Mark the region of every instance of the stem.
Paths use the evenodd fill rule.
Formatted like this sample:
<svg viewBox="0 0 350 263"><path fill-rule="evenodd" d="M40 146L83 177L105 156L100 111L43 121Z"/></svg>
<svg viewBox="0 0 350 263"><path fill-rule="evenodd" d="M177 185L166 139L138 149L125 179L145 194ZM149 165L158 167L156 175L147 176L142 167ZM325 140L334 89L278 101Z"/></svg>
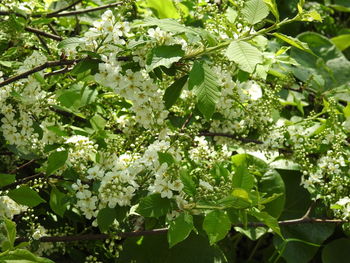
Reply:
<svg viewBox="0 0 350 263"><path fill-rule="evenodd" d="M295 21L298 17L298 14L297 16L289 20L284 20L267 28L262 29L258 31L254 34L252 34L246 37L235 39L237 40L232 40L226 41L217 45L217 46L207 48L194 54L192 54L186 57L183 58L185 59L190 59L199 56L203 55L208 54L215 51L220 50L230 45L231 42L236 41L246 41L251 39L259 35L265 34L270 32L284 25L286 25Z"/></svg>
<svg viewBox="0 0 350 263"><path fill-rule="evenodd" d="M201 132L197 135L200 136L208 136L213 137L217 136L221 137L225 137L237 140L238 141L240 141L244 143L248 143L263 144L263 142L259 140L251 139L247 138L237 137L236 135L232 134L223 133L215 132Z"/></svg>

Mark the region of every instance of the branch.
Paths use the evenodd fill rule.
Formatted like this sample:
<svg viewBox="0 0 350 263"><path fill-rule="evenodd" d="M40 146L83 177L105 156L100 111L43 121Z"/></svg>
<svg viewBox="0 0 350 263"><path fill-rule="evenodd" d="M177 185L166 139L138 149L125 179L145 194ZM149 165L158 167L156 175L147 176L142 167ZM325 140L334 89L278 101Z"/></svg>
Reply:
<svg viewBox="0 0 350 263"><path fill-rule="evenodd" d="M37 34L43 36L59 41L62 41L62 38L60 36L53 34L42 31L38 29L26 26L25 29L25 31Z"/></svg>
<svg viewBox="0 0 350 263"><path fill-rule="evenodd" d="M84 241L103 240L111 238L111 236L107 234L87 234L83 235L61 236L49 236L41 237L39 240L42 242L65 242ZM168 229L169 228L161 228L159 229L148 230L133 232L129 232L119 233L117 236L121 238L134 237L152 235L167 233ZM29 241L29 238L24 237L16 238L16 242L24 242Z"/></svg>
<svg viewBox="0 0 350 263"><path fill-rule="evenodd" d="M49 17L55 15L69 9L82 2L84 0L78 0L69 5L56 11L50 13L46 16Z"/></svg>
<svg viewBox="0 0 350 263"><path fill-rule="evenodd" d="M45 17L49 18L56 17L61 17L78 15L82 14L96 11L106 9L115 7L123 4L123 2L116 2L118 3L114 3L101 6L95 8L85 9L67 12L59 13L62 11L58 12L55 12L47 14L48 15L42 14L35 14L31 16L33 17Z"/></svg>
<svg viewBox="0 0 350 263"><path fill-rule="evenodd" d="M263 144L263 142L259 140L251 139L247 138L237 137L236 135L223 133L215 132L202 132L198 134L200 135L198 136L207 136L214 137L216 136L225 137L237 140L238 141L240 141L244 143L248 143Z"/></svg>
<svg viewBox="0 0 350 263"><path fill-rule="evenodd" d="M42 242L65 242L84 241L103 240L108 239L113 237L107 234L86 234L84 235L60 236L45 236L38 239ZM337 224L349 222L347 221L336 219L327 219L305 218L296 219L281 221L279 221L279 225L289 225L311 223L326 223ZM153 235L164 234L168 232L168 228L161 228L157 229L132 232L123 232L118 234L117 237L123 238L144 236ZM267 225L262 222L250 222L246 225L249 227L264 227ZM24 237L16 238L16 242L24 242L29 241L29 238ZM232 227L238 226L239 227L243 227L243 224L237 224Z"/></svg>
<svg viewBox="0 0 350 263"><path fill-rule="evenodd" d="M70 65L80 61L82 59L75 59L71 60L65 60L51 61L47 62L28 71L24 72L20 74L9 78L0 83L0 87L2 87L18 80L28 77L28 76L45 69L48 68L57 66Z"/></svg>

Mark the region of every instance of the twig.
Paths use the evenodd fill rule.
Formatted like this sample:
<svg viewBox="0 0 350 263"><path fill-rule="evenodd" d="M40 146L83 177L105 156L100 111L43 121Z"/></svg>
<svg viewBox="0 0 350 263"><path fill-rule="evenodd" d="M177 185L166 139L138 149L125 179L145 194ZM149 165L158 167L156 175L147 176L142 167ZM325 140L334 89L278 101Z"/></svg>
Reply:
<svg viewBox="0 0 350 263"><path fill-rule="evenodd" d="M45 16L45 14L35 14L31 16L33 17L45 17L50 18L55 17L61 17L78 15L91 12L97 11L101 10L115 7L123 4L123 2L116 2L118 3L114 3L101 6L95 8L85 9L67 12L59 13L52 13L48 14Z"/></svg>
<svg viewBox="0 0 350 263"><path fill-rule="evenodd" d="M59 36L54 34L48 33L38 29L27 26L25 27L25 31L33 33L47 37L58 41L62 41L62 38Z"/></svg>
<svg viewBox="0 0 350 263"><path fill-rule="evenodd" d="M34 175L33 175L20 179L15 182L2 187L1 189L0 187L0 191L2 191L10 189L15 187L19 185L25 184L27 182L44 176L44 174L43 173L39 173Z"/></svg>
<svg viewBox="0 0 350 263"><path fill-rule="evenodd" d="M0 152L0 156L10 156L14 154L13 152L7 151L3 151L5 152Z"/></svg>
<svg viewBox="0 0 350 263"><path fill-rule="evenodd" d="M55 28L53 27L52 22L48 24L48 26L52 32L56 35L60 35L59 34Z"/></svg>
<svg viewBox="0 0 350 263"><path fill-rule="evenodd" d="M82 60L80 59L75 59L71 60L65 60L51 61L47 62L28 71L24 72L20 74L9 78L0 83L0 87L2 87L16 81L27 77L30 75L45 69L48 68L57 66L70 65L71 65L80 61Z"/></svg>
<svg viewBox="0 0 350 263"><path fill-rule="evenodd" d="M51 54L51 52L45 40L38 34L36 34L36 35L43 46L48 53L50 56Z"/></svg>
<svg viewBox="0 0 350 263"><path fill-rule="evenodd" d="M50 13L45 16L49 17L55 15L69 9L82 2L84 0L78 0L69 5L56 11Z"/></svg>
<svg viewBox="0 0 350 263"><path fill-rule="evenodd" d="M22 169L28 166L34 162L35 160L33 159L25 163L20 166L15 168L15 169L10 172L9 173L9 174L13 174Z"/></svg>
<svg viewBox="0 0 350 263"><path fill-rule="evenodd" d="M199 136L206 136L213 137L217 136L221 137L225 137L237 140L242 142L247 143L263 144L263 142L259 140L252 139L239 137L235 135L231 134L215 132L201 132L200 131Z"/></svg>
<svg viewBox="0 0 350 263"><path fill-rule="evenodd" d="M188 117L183 124L180 130L180 132L183 132L184 130L187 126L191 120L192 119L193 113L191 112Z"/></svg>
<svg viewBox="0 0 350 263"><path fill-rule="evenodd" d="M72 68L66 67L62 69L61 69L51 72L44 74L44 78L46 78L54 75L63 74L68 72L72 70Z"/></svg>
<svg viewBox="0 0 350 263"><path fill-rule="evenodd" d="M51 236L46 236L39 239L42 242L65 242L84 241L103 240L108 239L113 237L107 234L86 234L84 235L60 236L59 237ZM305 218L300 218L296 219L282 221L278 221L279 225L289 225L311 223L326 223L337 224L349 222L347 221L336 219L327 219ZM147 230L143 231L131 232L123 232L118 234L117 237L123 238L144 236L153 235L164 234L168 232L168 228L158 228L160 229ZM249 227L264 227L267 225L262 222L250 222L246 225ZM22 242L29 241L29 238L24 237L16 238L16 242ZM243 224L236 224L232 227L243 227Z"/></svg>

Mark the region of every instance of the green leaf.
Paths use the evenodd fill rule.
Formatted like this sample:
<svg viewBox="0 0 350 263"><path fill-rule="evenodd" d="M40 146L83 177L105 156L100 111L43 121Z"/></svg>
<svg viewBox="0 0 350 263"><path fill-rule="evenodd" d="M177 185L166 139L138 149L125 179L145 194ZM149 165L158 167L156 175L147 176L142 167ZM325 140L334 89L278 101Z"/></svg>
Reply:
<svg viewBox="0 0 350 263"><path fill-rule="evenodd" d="M131 237L126 239L123 243L123 248L117 261L123 262L152 263L177 263L181 262L186 263L223 263L227 262L224 253L216 246L210 246L208 239L202 236L191 233L188 238L172 247L173 248L169 248L166 235L151 235L145 236L141 239L138 237Z"/></svg>
<svg viewBox="0 0 350 263"><path fill-rule="evenodd" d="M230 60L236 63L241 70L251 73L253 73L255 69L257 64L262 63L262 56L261 51L260 51L255 47L248 43L243 41L233 41L229 46L226 51L225 54L229 60Z"/></svg>
<svg viewBox="0 0 350 263"><path fill-rule="evenodd" d="M61 49L64 48L74 48L82 44L82 40L80 38L72 37L73 38L69 38L62 41L58 44L57 48Z"/></svg>
<svg viewBox="0 0 350 263"><path fill-rule="evenodd" d="M336 10L342 12L350 12L350 6L347 7L347 6L335 4L333 4L329 6Z"/></svg>
<svg viewBox="0 0 350 263"><path fill-rule="evenodd" d="M8 196L12 199L19 204L24 205L31 207L35 207L41 203L47 202L42 198L41 198L39 194L28 186L22 186L16 189L8 191Z"/></svg>
<svg viewBox="0 0 350 263"><path fill-rule="evenodd" d="M96 131L104 130L104 128L107 122L105 119L98 114L96 114L90 119L90 123L93 129Z"/></svg>
<svg viewBox="0 0 350 263"><path fill-rule="evenodd" d="M4 244L2 244L2 246L3 250L12 249L14 246L15 241L16 237L16 224L12 221L4 217L2 220L4 220L4 223L6 231L6 235L7 239L6 241L8 241L6 244L7 248L4 248Z"/></svg>
<svg viewBox="0 0 350 263"><path fill-rule="evenodd" d="M151 8L155 13L158 18L180 18L180 16L172 1L170 0L160 0L162 1L156 0L147 0L147 6Z"/></svg>
<svg viewBox="0 0 350 263"><path fill-rule="evenodd" d="M217 81L217 77L207 64L204 62L195 61L193 66L190 72L189 77L188 88L196 94L197 98L197 107L207 120L209 120L215 111L216 104L218 100L220 95L219 88Z"/></svg>
<svg viewBox="0 0 350 263"><path fill-rule="evenodd" d="M191 215L186 213L182 213L174 220L169 222L169 229L167 235L168 240L170 248L177 244L178 243L186 239L189 235L194 227L193 223L193 219Z"/></svg>
<svg viewBox="0 0 350 263"><path fill-rule="evenodd" d="M297 5L298 13L301 14L303 13L303 7L305 3L305 0L299 0L298 4Z"/></svg>
<svg viewBox="0 0 350 263"><path fill-rule="evenodd" d="M165 91L163 98L166 109L170 109L175 103L178 98L180 97L182 89L187 81L188 77L188 75L186 75L176 80L175 79L174 83L169 86Z"/></svg>
<svg viewBox="0 0 350 263"><path fill-rule="evenodd" d="M251 190L254 186L255 184L255 180L254 176L250 174L245 163L242 164L235 168L235 174L233 175L232 182L233 187L237 188L241 188L247 191Z"/></svg>
<svg viewBox="0 0 350 263"><path fill-rule="evenodd" d="M264 2L268 7L272 13L275 17L278 23L279 19L280 21L279 17L279 13L278 8L276 4L276 1L274 0L264 0Z"/></svg>
<svg viewBox="0 0 350 263"><path fill-rule="evenodd" d="M116 218L116 212L114 208L111 208L107 207L100 210L97 216L97 223L99 228L101 232L103 232L107 231L111 224L113 223Z"/></svg>
<svg viewBox="0 0 350 263"><path fill-rule="evenodd" d="M4 66L5 67L12 67L12 62L10 61L4 61L0 60L0 65Z"/></svg>
<svg viewBox="0 0 350 263"><path fill-rule="evenodd" d="M6 174L0 173L0 187L2 187L10 184L15 182L16 178L16 175L14 174Z"/></svg>
<svg viewBox="0 0 350 263"><path fill-rule="evenodd" d="M195 196L196 192L196 185L192 178L191 177L186 170L182 170L181 172L180 170L180 178L184 186L183 191L190 196Z"/></svg>
<svg viewBox="0 0 350 263"><path fill-rule="evenodd" d="M225 211L221 210L216 210L209 212L205 217L203 223L203 228L206 232L209 238L210 243L211 245L219 241L225 237L230 230L231 228L231 223L229 218Z"/></svg>
<svg viewBox="0 0 350 263"><path fill-rule="evenodd" d="M237 196L238 192L237 191L232 193L234 194L231 196L229 196L219 200L218 203L220 206L224 206L226 208L243 209L251 207L252 202L249 198L245 197ZM240 189L244 191L246 190Z"/></svg>
<svg viewBox="0 0 350 263"><path fill-rule="evenodd" d="M183 57L185 53L182 49L181 45L174 45L168 46L164 45L162 46L158 46L154 48L151 50L147 59L147 66L148 64L147 70L150 71L160 66L165 66L166 68L170 68L173 63L178 61Z"/></svg>
<svg viewBox="0 0 350 263"><path fill-rule="evenodd" d="M242 14L244 18L249 24L253 25L260 22L261 21L266 17L267 17L269 13L269 9L268 7L263 0L250 0L245 3L243 10L242 8Z"/></svg>
<svg viewBox="0 0 350 263"><path fill-rule="evenodd" d="M258 188L260 193L266 193L266 198L265 196L264 201L269 203L264 203L265 208L264 209L267 213L277 218L280 216L283 211L285 204L285 187L284 182L281 176L276 170L270 170L264 174L260 179L258 183Z"/></svg>
<svg viewBox="0 0 350 263"><path fill-rule="evenodd" d="M237 11L236 11L230 7L228 7L226 11L226 17L229 22L233 24L235 21L238 15Z"/></svg>
<svg viewBox="0 0 350 263"><path fill-rule="evenodd" d="M139 205L136 211L143 216L148 217L153 217L157 218L164 215L170 211L171 207L171 200L167 198L162 198L160 194L156 193L143 198L140 200Z"/></svg>
<svg viewBox="0 0 350 263"><path fill-rule="evenodd" d="M52 152L48 158L48 164L46 172L47 175L50 175L55 171L65 165L65 163L68 157L68 151L64 150L66 151L60 151Z"/></svg>
<svg viewBox="0 0 350 263"><path fill-rule="evenodd" d="M160 163L160 164L167 163L168 165L169 166L174 163L175 163L175 160L171 154L166 152L162 153L164 152L158 152L158 159Z"/></svg>
<svg viewBox="0 0 350 263"><path fill-rule="evenodd" d="M273 217L266 212L262 212L255 208L251 209L253 210L248 211L249 214L253 216L259 220L263 222L276 233L280 236L282 237L281 231L279 226L277 218Z"/></svg>
<svg viewBox="0 0 350 263"><path fill-rule="evenodd" d="M350 239L348 238L341 238L332 241L325 246L322 252L322 262L325 263L347 263L349 262L350 254L350 249L349 251L350 245Z"/></svg>
<svg viewBox="0 0 350 263"><path fill-rule="evenodd" d="M24 249L18 249L11 251L7 251L4 253L0 254L0 262L3 263L55 263L49 259L45 258L39 257L35 255L29 251Z"/></svg>
<svg viewBox="0 0 350 263"><path fill-rule="evenodd" d="M134 27L141 26L157 26L162 30L174 33L184 33L197 34L199 33L198 29L190 27L184 26L186 25L181 24L175 20L171 19L161 19L151 18L147 18L145 19L134 23Z"/></svg>
<svg viewBox="0 0 350 263"><path fill-rule="evenodd" d="M319 224L307 223L309 224L288 225L284 225L280 227L284 237L284 241L278 236L274 236L273 243L277 250L285 260L289 263L308 263L313 259L319 248L319 246L333 234L335 228L335 224Z"/></svg>
<svg viewBox="0 0 350 263"><path fill-rule="evenodd" d="M62 106L69 108L72 108L75 104L79 103L79 99L81 98L80 94L78 90L66 90L58 97L58 101L60 102Z"/></svg>
<svg viewBox="0 0 350 263"><path fill-rule="evenodd" d="M309 53L315 55L309 47L307 43L302 42L299 40L295 38L279 33L273 33L274 36L293 46L299 49Z"/></svg>
<svg viewBox="0 0 350 263"><path fill-rule="evenodd" d="M342 35L341 35L331 38L331 40L335 45L336 47L342 51L350 47L350 34L344 34Z"/></svg>
<svg viewBox="0 0 350 263"><path fill-rule="evenodd" d="M73 75L77 75L81 73L83 73L89 70L91 74L94 74L98 72L98 68L100 61L96 59L86 58L76 64L70 73Z"/></svg>
<svg viewBox="0 0 350 263"><path fill-rule="evenodd" d="M68 203L67 196L67 195L61 192L55 187L53 187L50 194L50 199L49 204L51 209L57 214L62 217L63 217L64 214L67 208Z"/></svg>
<svg viewBox="0 0 350 263"><path fill-rule="evenodd" d="M309 22L316 21L321 22L323 21L322 18L319 13L315 10L313 10L306 12L302 13L302 15L300 17L300 21L304 21Z"/></svg>

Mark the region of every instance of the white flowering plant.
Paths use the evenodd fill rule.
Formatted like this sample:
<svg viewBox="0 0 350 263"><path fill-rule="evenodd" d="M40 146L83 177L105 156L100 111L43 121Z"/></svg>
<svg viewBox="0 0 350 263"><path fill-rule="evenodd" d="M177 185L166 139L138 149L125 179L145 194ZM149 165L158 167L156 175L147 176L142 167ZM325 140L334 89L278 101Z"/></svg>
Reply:
<svg viewBox="0 0 350 263"><path fill-rule="evenodd" d="M5 0L0 3L0 231L0 262L139 262L342 262L349 252L350 188L350 73L349 32L343 28L347 22L343 18L350 8L344 1L293 1L257 0L197 1L151 0L106 1L80 0ZM346 251L340 257L339 247Z"/></svg>

